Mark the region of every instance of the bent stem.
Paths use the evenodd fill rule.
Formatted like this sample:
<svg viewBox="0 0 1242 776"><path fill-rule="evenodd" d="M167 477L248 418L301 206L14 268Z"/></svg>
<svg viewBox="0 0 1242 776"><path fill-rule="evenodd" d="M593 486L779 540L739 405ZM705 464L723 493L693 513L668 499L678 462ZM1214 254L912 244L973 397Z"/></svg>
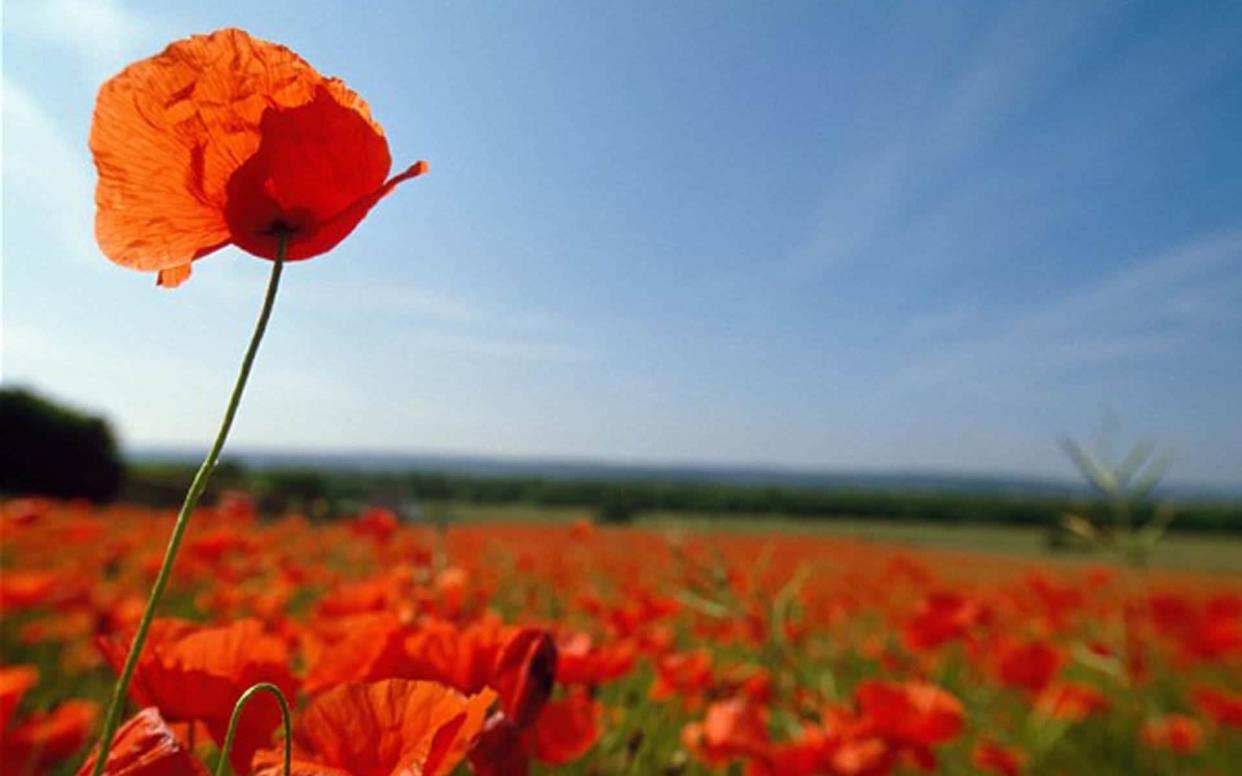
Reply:
<svg viewBox="0 0 1242 776"><path fill-rule="evenodd" d="M171 575L172 568L191 515L199 500L215 467L230 430L257 352L269 320L285 260L287 236L280 233L275 258L264 301L219 430L213 444L191 483L172 530L163 561L151 590L123 668L113 691L104 722L99 748L92 776L102 776L114 735L119 724L125 697L157 607Z"/></svg>
<svg viewBox="0 0 1242 776"><path fill-rule="evenodd" d="M240 696L234 707L215 771L215 776L224 776L240 716L244 707L253 696L262 691L267 691L275 696L280 706L284 725L284 775L289 776L291 772L291 718L288 703L283 693L276 685L264 682L253 685Z"/></svg>

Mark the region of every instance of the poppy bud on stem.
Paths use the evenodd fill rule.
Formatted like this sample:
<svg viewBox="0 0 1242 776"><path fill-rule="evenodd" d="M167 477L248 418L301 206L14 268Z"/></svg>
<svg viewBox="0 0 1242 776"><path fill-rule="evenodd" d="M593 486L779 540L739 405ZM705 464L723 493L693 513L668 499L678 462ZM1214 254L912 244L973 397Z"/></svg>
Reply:
<svg viewBox="0 0 1242 776"><path fill-rule="evenodd" d="M97 758L92 772L93 776L102 776L114 735L118 727L125 697L157 607L170 577L180 544L192 513L198 502L216 465L232 424L272 310L286 256L288 233L280 232L277 236L277 249L263 305L214 443L191 483L173 528L162 563L151 590L131 647L113 692L104 721ZM288 711L282 699L286 721L288 728Z"/></svg>
<svg viewBox="0 0 1242 776"><path fill-rule="evenodd" d="M291 716L287 700L280 688L271 683L263 682L251 686L240 696L234 707L215 772L215 776L224 776L226 766L242 711L249 700L259 692L265 691L274 695L280 705L284 728L284 775L291 776Z"/></svg>

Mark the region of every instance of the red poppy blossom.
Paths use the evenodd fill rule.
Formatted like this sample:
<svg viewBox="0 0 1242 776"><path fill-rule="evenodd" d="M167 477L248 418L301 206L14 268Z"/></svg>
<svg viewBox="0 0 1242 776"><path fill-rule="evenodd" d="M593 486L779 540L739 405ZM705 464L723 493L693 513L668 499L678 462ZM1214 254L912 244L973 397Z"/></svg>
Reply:
<svg viewBox="0 0 1242 776"><path fill-rule="evenodd" d="M1220 690L1209 687L1199 687L1194 691L1193 696L1195 704L1204 714L1215 720L1218 724L1242 729L1242 694L1230 694Z"/></svg>
<svg viewBox="0 0 1242 776"><path fill-rule="evenodd" d="M289 650L280 638L264 633L262 623L249 618L223 627L200 627L174 620L155 620L129 689L131 698L141 706L156 706L169 722L203 722L218 745L223 742L235 702L247 688L262 681L277 685L287 697L293 698L298 684L289 670ZM235 770L244 771L258 748L267 746L282 720L277 700L265 694L252 698L241 715L230 759ZM100 645L113 669L119 671L129 650L130 638L119 640L101 640Z"/></svg>
<svg viewBox="0 0 1242 776"><path fill-rule="evenodd" d="M93 702L81 700L68 700L49 712L36 712L12 728L1 732L0 743L4 765L13 767L15 773L41 773L67 758L81 748L94 728L99 714L99 706Z"/></svg>
<svg viewBox="0 0 1242 776"><path fill-rule="evenodd" d="M367 684L345 683L315 698L294 726L295 738L292 773L296 776L331 774L335 776L380 776L412 774L434 776L451 772L464 757L482 725L487 710L496 696L489 689L468 697L437 683L394 679ZM254 772L260 776L283 774L283 749L261 751L254 757Z"/></svg>
<svg viewBox="0 0 1242 776"><path fill-rule="evenodd" d="M36 667L25 665L0 668L0 731L6 730L17 706L27 691L37 683L39 674Z"/></svg>
<svg viewBox="0 0 1242 776"><path fill-rule="evenodd" d="M1188 754L1198 750L1202 743L1203 729L1199 722L1190 717L1180 714L1171 714L1166 716L1147 720L1140 729L1140 738L1149 748L1166 749L1178 754Z"/></svg>
<svg viewBox="0 0 1242 776"><path fill-rule="evenodd" d="M262 258L274 259L280 235L287 237L287 260L307 259L328 251L349 234L376 203L402 181L427 171L422 161L389 178L391 159L385 135L364 101L337 79L323 77L289 48L253 38L239 29L225 29L177 41L155 56L132 64L100 87L90 135L90 146L98 172L96 236L103 253L115 262L138 270L158 272L160 285L175 286L189 277L191 262L230 244Z"/></svg>
<svg viewBox="0 0 1242 776"><path fill-rule="evenodd" d="M635 656L633 646L627 643L612 645L597 645L588 633L576 633L558 641L557 681L562 684L599 685L627 674L634 666Z"/></svg>
<svg viewBox="0 0 1242 776"><path fill-rule="evenodd" d="M591 699L585 692L575 692L562 699L549 702L540 713L533 730L533 748L536 759L549 765L562 765L573 761L585 754L594 744L600 735L600 725L604 710L602 703Z"/></svg>
<svg viewBox="0 0 1242 776"><path fill-rule="evenodd" d="M897 749L909 752L924 770L934 770L936 760L929 747L954 739L964 727L964 712L961 702L949 692L933 684L917 681L897 683L869 679L858 686L855 693L865 728Z"/></svg>
<svg viewBox="0 0 1242 776"><path fill-rule="evenodd" d="M971 754L971 763L982 772L998 774L1002 776L1018 776L1022 771L1024 759L1021 753L1016 750L1005 747L991 739L982 739L974 747Z"/></svg>
<svg viewBox="0 0 1242 776"><path fill-rule="evenodd" d="M558 655L555 643L548 631L532 628L523 628L512 636L498 656L490 684L500 695L502 713L521 728L527 728L533 723L550 697L555 680Z"/></svg>
<svg viewBox="0 0 1242 776"><path fill-rule="evenodd" d="M708 707L703 722L687 725L682 734L683 745L708 764L715 767L723 766L740 757L762 756L766 754L769 742L766 711L739 697L725 701L713 703Z"/></svg>
<svg viewBox="0 0 1242 776"><path fill-rule="evenodd" d="M1088 686L1072 683L1059 683L1048 686L1036 699L1035 708L1041 713L1054 718L1077 722L1085 719L1091 715L1106 710L1109 706L1107 699L1098 691Z"/></svg>
<svg viewBox="0 0 1242 776"><path fill-rule="evenodd" d="M997 661L998 678L1003 685L1020 688L1031 693L1038 693L1055 679L1065 661L1064 655L1060 649L1040 641L1034 641L1026 643L1008 643L1001 646Z"/></svg>
<svg viewBox="0 0 1242 776"><path fill-rule="evenodd" d="M167 725L155 707L149 707L134 715L117 730L105 764L104 773L108 776L207 776L208 771L186 748ZM78 771L78 776L86 776L92 772L98 756L97 748Z"/></svg>
<svg viewBox="0 0 1242 776"><path fill-rule="evenodd" d="M426 678L413 675L413 668L404 651L405 629L394 615L387 612L373 612L322 620L316 629L305 633L304 650L309 666L304 685L306 692L314 694L345 682L367 682L393 678Z"/></svg>
<svg viewBox="0 0 1242 776"><path fill-rule="evenodd" d="M945 643L966 635L970 628L986 618L987 613L984 607L974 599L953 593L933 593L925 598L915 615L904 624L903 634L906 645L913 650L924 650L933 649Z"/></svg>

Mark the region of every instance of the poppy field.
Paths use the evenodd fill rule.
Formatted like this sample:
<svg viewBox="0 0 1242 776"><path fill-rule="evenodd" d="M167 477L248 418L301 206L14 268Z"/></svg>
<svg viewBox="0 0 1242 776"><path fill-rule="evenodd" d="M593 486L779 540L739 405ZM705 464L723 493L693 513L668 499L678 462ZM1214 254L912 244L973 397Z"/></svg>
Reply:
<svg viewBox="0 0 1242 776"><path fill-rule="evenodd" d="M1230 773L1242 757L1242 583L1229 576L1017 560L1008 556L912 548L826 536L671 531L599 526L587 522L411 524L378 507L341 521L313 522L300 515L260 515L246 495L229 494L196 513L135 674L107 773L202 773L218 762L238 697L256 682L276 686L291 705L293 774L716 773L785 774L992 773ZM5 773L83 773L107 694L125 655L175 516L140 506L20 500L5 504L3 518L3 671L0 681ZM282 712L274 695L259 692L241 712L226 760L235 773L283 773Z"/></svg>
<svg viewBox="0 0 1242 776"><path fill-rule="evenodd" d="M1175 511L1144 504L1164 470L1142 446L1109 469L1072 444L1068 452L1106 501L1111 523L1044 504L1084 548L1115 553L1055 560L982 548L922 547L807 531L713 530L709 508L758 496L805 516L893 516L872 496L869 513L827 507L814 494L765 488L737 494L702 488L659 493L698 504L701 530L624 523L646 506L602 492L599 519L515 520L488 514L487 484L439 477L439 487L474 491L482 520L409 520L381 506L308 516L295 506L260 508L262 488L209 490L271 318L284 267L331 252L404 183L431 171L425 160L394 168L386 133L364 98L283 45L228 28L175 40L101 83L87 140L95 168L95 238L101 255L169 290L190 282L195 262L232 248L271 265L259 313L216 434L175 511L136 502L34 497L0 499L0 769L5 775L186 776L241 774L320 776L521 776L528 773L795 776L884 776L888 774L1231 774L1242 770L1242 577L1233 570L1170 570L1147 566ZM1043 524L1004 501L974 499L971 513L932 498L918 502L923 513L966 524L985 514L1032 526ZM1199 530L1227 528L1231 506L1197 511ZM33 433L58 462L75 452L57 436ZM26 481L4 492L82 497ZM88 424L101 448L113 446L106 425Z"/></svg>

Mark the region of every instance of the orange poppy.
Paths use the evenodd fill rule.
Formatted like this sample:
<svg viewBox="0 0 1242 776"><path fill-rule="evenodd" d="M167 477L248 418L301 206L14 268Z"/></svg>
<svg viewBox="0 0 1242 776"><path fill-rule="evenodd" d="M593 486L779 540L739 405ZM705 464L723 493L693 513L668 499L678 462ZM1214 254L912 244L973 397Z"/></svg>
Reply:
<svg viewBox="0 0 1242 776"><path fill-rule="evenodd" d="M117 731L106 761L104 772L108 776L207 776L208 771L182 744L165 722L155 707L148 707L127 720ZM97 748L77 772L78 776L86 776L92 772L98 756Z"/></svg>
<svg viewBox="0 0 1242 776"><path fill-rule="evenodd" d="M42 606L48 603L56 590L58 580L56 575L50 572L32 571L6 571L3 580L0 580L0 614L6 614Z"/></svg>
<svg viewBox="0 0 1242 776"><path fill-rule="evenodd" d="M1140 738L1144 744L1152 748L1168 750L1178 754L1189 754L1199 749L1203 738L1203 729L1199 722L1188 716L1181 714L1171 714L1147 720L1140 728Z"/></svg>
<svg viewBox="0 0 1242 776"><path fill-rule="evenodd" d="M488 684L492 677L498 656L506 642L507 630L497 619L487 617L461 628L448 620L425 619L406 640L404 645L413 678L432 680L447 684L465 693L475 692Z"/></svg>
<svg viewBox="0 0 1242 776"><path fill-rule="evenodd" d="M15 773L42 773L72 755L83 745L94 728L99 714L99 706L93 702L81 700L68 700L49 712L36 712L11 729L3 731L0 742L4 765L12 767Z"/></svg>
<svg viewBox="0 0 1242 776"><path fill-rule="evenodd" d="M295 696L297 684L289 669L290 652L282 640L264 632L261 622L250 618L227 626L202 628L175 620L155 620L128 692L139 706L155 706L170 722L203 722L218 745L223 743L235 702L247 688L262 681L277 685L289 699ZM256 750L269 744L282 719L276 700L265 694L252 698L241 715L230 759L235 770L244 772ZM102 640L100 644L109 663L119 672L128 651L131 638Z"/></svg>
<svg viewBox="0 0 1242 776"><path fill-rule="evenodd" d="M965 636L973 626L986 619L987 611L983 605L971 598L953 593L932 593L924 599L915 615L905 623L903 633L906 644L912 651L934 649L945 643Z"/></svg>
<svg viewBox="0 0 1242 776"><path fill-rule="evenodd" d="M512 636L498 656L490 684L500 695L502 713L522 729L533 724L551 695L556 676L557 650L551 635L546 631L534 628L523 628Z"/></svg>
<svg viewBox="0 0 1242 776"><path fill-rule="evenodd" d="M972 764L981 772L998 774L1002 776L1017 776L1021 773L1024 761L1023 755L1016 750L1003 746L995 741L986 738L979 741L972 750L971 757Z"/></svg>
<svg viewBox="0 0 1242 776"><path fill-rule="evenodd" d="M656 677L649 691L649 697L653 700L663 700L676 696L681 696L684 702L689 703L701 696L711 686L712 678L711 654L706 649L699 649L692 652L667 654L660 657L655 663Z"/></svg>
<svg viewBox="0 0 1242 776"><path fill-rule="evenodd" d="M16 708L25 694L38 680L39 673L36 667L25 665L0 668L0 731L6 730Z"/></svg>
<svg viewBox="0 0 1242 776"><path fill-rule="evenodd" d="M683 729L682 738L683 745L706 763L715 767L723 766L739 757L766 756L769 743L767 714L765 709L749 703L744 699L736 698L714 703L708 707L703 721L689 724Z"/></svg>
<svg viewBox="0 0 1242 776"><path fill-rule="evenodd" d="M256 39L239 29L225 29L177 41L155 56L132 64L100 87L89 142L98 173L96 235L102 251L114 262L143 271L157 271L159 284L173 287L189 277L191 262L230 244L262 258L275 258L279 236L287 237L287 260L306 259L328 251L349 234L374 205L400 182L427 171L423 161L388 179L392 160L382 128L371 116L367 104L339 80L322 76L287 47Z"/></svg>
<svg viewBox="0 0 1242 776"><path fill-rule="evenodd" d="M496 695L488 689L468 697L448 687L430 682L393 679L372 683L345 683L313 699L295 726L293 776L384 776L402 774L434 776L451 772L462 760L483 724L485 714ZM279 748L258 752L253 761L256 776L272 776L283 773L283 751Z"/></svg>
<svg viewBox="0 0 1242 776"><path fill-rule="evenodd" d="M1098 691L1088 686L1074 683L1060 683L1050 685L1038 696L1035 706L1038 711L1050 717L1072 721L1081 721L1093 714L1106 710L1109 704L1106 698Z"/></svg>
<svg viewBox="0 0 1242 776"><path fill-rule="evenodd" d="M634 666L635 656L632 645L625 643L614 645L597 645L588 633L574 633L567 635L558 642L557 682L564 684L599 685L618 678L630 672Z"/></svg>
<svg viewBox="0 0 1242 776"><path fill-rule="evenodd" d="M1020 688L1031 693L1038 693L1052 682L1060 671L1065 661L1064 655L1060 649L1039 640L1025 643L1003 643L998 650L997 665L998 677L1002 685Z"/></svg>
<svg viewBox="0 0 1242 776"><path fill-rule="evenodd" d="M308 665L304 689L312 695L345 682L366 682L392 678L424 678L414 676L410 662L404 651L405 629L394 615L387 612L375 612L321 620L315 629L305 632L304 647Z"/></svg>
<svg viewBox="0 0 1242 776"><path fill-rule="evenodd" d="M1213 688L1204 686L1198 688L1194 691L1193 696L1196 706L1206 715L1215 720L1218 724L1242 729L1242 694L1232 694Z"/></svg>
<svg viewBox="0 0 1242 776"><path fill-rule="evenodd" d="M867 679L856 688L855 695L863 718L875 735L895 746L909 751L923 768L930 771L935 765L935 759L930 750L931 745L943 743L956 737L964 727L964 711L961 702L949 692L933 684L917 681L898 683Z"/></svg>
<svg viewBox="0 0 1242 776"><path fill-rule="evenodd" d="M549 765L563 765L575 760L584 754L594 745L600 734L600 723L605 709L601 703L592 699L584 692L575 692L562 699L550 702L544 708L536 721L533 731L533 748L536 759Z"/></svg>

